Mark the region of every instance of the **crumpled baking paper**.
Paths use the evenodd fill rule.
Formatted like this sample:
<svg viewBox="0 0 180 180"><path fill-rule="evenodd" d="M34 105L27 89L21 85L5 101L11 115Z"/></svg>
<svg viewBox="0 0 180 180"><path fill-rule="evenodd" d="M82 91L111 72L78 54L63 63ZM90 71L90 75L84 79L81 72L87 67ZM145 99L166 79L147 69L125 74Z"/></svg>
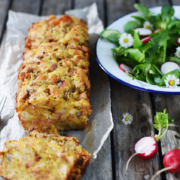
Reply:
<svg viewBox="0 0 180 180"><path fill-rule="evenodd" d="M0 150L4 149L4 143L8 140L17 140L22 137L26 136L27 134L23 128L15 110L16 102L16 94L18 90L17 79L19 68L23 61L22 56L24 50L25 42L25 37L27 36L28 30L32 23L39 21L48 17L46 16L39 16L22 13L11 11L9 11L7 26L7 30L5 35L1 46L0 57L0 94L5 94L7 98L4 108L1 114L0 127L1 130L0 135ZM77 137L82 147L89 151L92 155L91 161L97 157L97 153L101 148L108 136L110 132L113 128L113 123L111 111L110 86L109 82L108 77L100 68L97 63L95 59L94 51L95 43L99 33L103 30L103 25L101 20L99 19L96 5L95 3L90 6L80 9L66 11L66 14L72 15L76 17L84 19L88 24L89 28L90 44L90 48L91 52L90 57L91 68L90 66L91 86L92 86L91 93L90 101L92 106L92 113L89 117L88 126L85 130L77 131L64 131L63 134Z"/></svg>

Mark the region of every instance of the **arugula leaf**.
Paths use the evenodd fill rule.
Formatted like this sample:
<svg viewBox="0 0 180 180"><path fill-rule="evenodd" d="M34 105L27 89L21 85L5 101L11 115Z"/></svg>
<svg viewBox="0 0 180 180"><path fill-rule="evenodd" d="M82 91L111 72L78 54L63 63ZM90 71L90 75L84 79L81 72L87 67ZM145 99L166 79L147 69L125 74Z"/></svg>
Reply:
<svg viewBox="0 0 180 180"><path fill-rule="evenodd" d="M146 76L146 82L148 82L150 84L155 85L159 85L161 81L162 77L162 74L161 76L162 73L159 73L159 69L154 65L150 65L152 66L149 66L149 70Z"/></svg>
<svg viewBox="0 0 180 180"><path fill-rule="evenodd" d="M162 72L161 72L157 66L153 65L153 66L160 75L163 76Z"/></svg>
<svg viewBox="0 0 180 180"><path fill-rule="evenodd" d="M160 83L161 79L161 77L159 76L154 75L149 73L147 73L146 77L146 81L150 84L154 85L158 85Z"/></svg>
<svg viewBox="0 0 180 180"><path fill-rule="evenodd" d="M167 14L158 14L156 17L156 21L154 23L154 27L157 28L161 27L163 29L167 29L171 21L171 15Z"/></svg>
<svg viewBox="0 0 180 180"><path fill-rule="evenodd" d="M143 25L146 20L144 17L138 16L130 16L135 19L139 22L142 27Z"/></svg>
<svg viewBox="0 0 180 180"><path fill-rule="evenodd" d="M146 67L144 72L145 74L146 75L148 71L148 68L147 68L150 63L151 65L152 61L154 62L154 63L158 61L157 60L161 62L164 61L165 61L165 55L167 42L166 42L169 38L168 34L166 30L162 30L161 33L157 34L156 36L152 37L151 42L151 49L147 50L148 56L149 57L145 58L146 65L147 67ZM156 54L159 57L163 58L159 60L158 60L156 56ZM164 50L163 54L161 54L161 50ZM154 61L152 60L154 59L155 59ZM162 46L163 48L160 47Z"/></svg>
<svg viewBox="0 0 180 180"><path fill-rule="evenodd" d="M146 64L145 63L143 64L138 64L138 65L134 67L133 72L137 73L135 74L135 78L136 77L140 76L142 80L143 78L146 83L146 77L144 75L144 71Z"/></svg>
<svg viewBox="0 0 180 180"><path fill-rule="evenodd" d="M145 57L145 54L140 51L139 49L135 48L129 48L127 49L122 47L122 46L118 46L120 47L114 48L111 50L116 53L117 56L122 56L122 55L127 58L127 57L134 60L138 62L142 62Z"/></svg>
<svg viewBox="0 0 180 180"><path fill-rule="evenodd" d="M177 29L180 29L180 21L176 21L175 24Z"/></svg>
<svg viewBox="0 0 180 180"><path fill-rule="evenodd" d="M151 48L151 42L150 41L144 44L143 45L143 46L138 49L143 53L146 53L147 50Z"/></svg>
<svg viewBox="0 0 180 180"><path fill-rule="evenodd" d="M108 29L104 30L100 33L101 37L106 39L114 43L118 43L119 41L119 40L121 33L119 31L111 29Z"/></svg>
<svg viewBox="0 0 180 180"><path fill-rule="evenodd" d="M127 50L124 55L130 57L130 58L135 60L140 63L143 62L144 57L145 59L145 54L140 51L139 49L135 48L131 48L127 49Z"/></svg>
<svg viewBox="0 0 180 180"><path fill-rule="evenodd" d="M175 17L171 17L171 20L168 25L168 29L170 29L175 28L173 27L177 28L176 24L176 23L180 21ZM177 23L177 25L178 25L178 24ZM176 26L176 27L175 27L175 26Z"/></svg>
<svg viewBox="0 0 180 180"><path fill-rule="evenodd" d="M133 68L139 63L133 59L122 56L116 56L116 62L119 64L125 64L130 67Z"/></svg>
<svg viewBox="0 0 180 180"><path fill-rule="evenodd" d="M174 8L172 6L166 5L164 6L163 6L161 10L161 14L170 14L172 17L174 14Z"/></svg>
<svg viewBox="0 0 180 180"><path fill-rule="evenodd" d="M118 47L110 49L114 52L114 53L116 56L120 56L124 54L126 51L126 49L121 46Z"/></svg>
<svg viewBox="0 0 180 180"><path fill-rule="evenodd" d="M168 42L168 46L167 47L169 52L170 47L171 48L173 48L173 52L174 51L175 51L175 48L177 48L173 46L178 46L177 41L177 40L180 35L179 31L175 28L173 29L167 30L168 34L170 38L167 42ZM175 54L173 53L175 52L172 53Z"/></svg>
<svg viewBox="0 0 180 180"><path fill-rule="evenodd" d="M169 116L166 112L166 110L165 108L163 112L157 112L155 116L154 117L154 125L153 123L154 128L158 130L160 132L158 133L160 134L156 135L155 136L156 141L158 141L164 136L167 131L169 123L175 122L173 121L175 120L171 120ZM162 134L162 130L164 129L164 131Z"/></svg>
<svg viewBox="0 0 180 180"><path fill-rule="evenodd" d="M165 82L164 81L168 75L175 75L178 79L180 76L180 74L179 69L175 69L177 70L174 70L168 73L163 76L161 81L159 85L160 86L166 85L165 84Z"/></svg>
<svg viewBox="0 0 180 180"><path fill-rule="evenodd" d="M132 29L134 29L140 27L139 23L135 21L131 21L127 22L127 23L124 27L124 31L128 33L130 33Z"/></svg>
<svg viewBox="0 0 180 180"><path fill-rule="evenodd" d="M133 72L137 73L133 76L132 80L133 79L138 79L142 81L146 82L146 78L143 73L143 71L145 64L139 64L135 66L133 70Z"/></svg>
<svg viewBox="0 0 180 180"><path fill-rule="evenodd" d="M159 66L165 62L166 56L167 45L167 41L165 41L163 45L158 47L155 53L155 55L152 61L152 64Z"/></svg>
<svg viewBox="0 0 180 180"><path fill-rule="evenodd" d="M145 66L145 64L139 64L135 67L134 67L133 71L136 72L136 71L139 72L144 70Z"/></svg>
<svg viewBox="0 0 180 180"><path fill-rule="evenodd" d="M138 33L136 33L136 32L133 28L132 30L132 34L134 34L134 38L133 45L134 48L138 48L142 47L142 43L139 37Z"/></svg>
<svg viewBox="0 0 180 180"><path fill-rule="evenodd" d="M134 4L134 6L137 10L141 12L146 20L147 21L151 22L152 23L153 23L154 19L152 15L152 14L147 7L142 5L143 4Z"/></svg>

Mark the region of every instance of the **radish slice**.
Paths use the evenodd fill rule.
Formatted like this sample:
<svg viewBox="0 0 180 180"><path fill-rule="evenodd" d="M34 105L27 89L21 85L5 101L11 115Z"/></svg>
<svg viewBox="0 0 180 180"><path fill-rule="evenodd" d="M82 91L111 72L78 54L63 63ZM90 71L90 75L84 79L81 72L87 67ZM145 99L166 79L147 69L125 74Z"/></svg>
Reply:
<svg viewBox="0 0 180 180"><path fill-rule="evenodd" d="M159 28L154 31L153 33L156 33L162 29L160 26Z"/></svg>
<svg viewBox="0 0 180 180"><path fill-rule="evenodd" d="M149 40L150 42L151 37L147 37L143 39L140 41L144 44L148 42Z"/></svg>
<svg viewBox="0 0 180 180"><path fill-rule="evenodd" d="M150 137L146 137L142 138L136 143L134 148L136 153L137 153L138 156L144 159L148 159L156 155L156 154L158 150L158 146L156 141L154 137L155 136L148 136Z"/></svg>
<svg viewBox="0 0 180 180"><path fill-rule="evenodd" d="M177 40L177 42L180 46L180 36Z"/></svg>
<svg viewBox="0 0 180 180"><path fill-rule="evenodd" d="M161 71L163 74L167 74L167 73L176 69L179 69L180 71L180 67L177 63L173 62L166 62L162 64L161 67Z"/></svg>
<svg viewBox="0 0 180 180"><path fill-rule="evenodd" d="M134 75L133 69L128 66L124 64L120 64L119 68L124 72L128 72L129 74Z"/></svg>
<svg viewBox="0 0 180 180"><path fill-rule="evenodd" d="M152 33L153 32L149 29L143 28L137 28L135 29L136 33L139 33L140 37L145 37Z"/></svg>

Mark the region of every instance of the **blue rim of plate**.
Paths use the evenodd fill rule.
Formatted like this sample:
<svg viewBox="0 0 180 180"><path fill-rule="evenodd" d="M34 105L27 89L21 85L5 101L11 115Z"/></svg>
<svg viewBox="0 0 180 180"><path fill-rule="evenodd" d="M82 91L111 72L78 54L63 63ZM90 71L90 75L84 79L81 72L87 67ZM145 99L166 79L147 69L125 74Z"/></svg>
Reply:
<svg viewBox="0 0 180 180"><path fill-rule="evenodd" d="M95 50L95 54L96 60L101 69L107 74L114 79L123 84L132 88L143 91L152 93L163 94L177 95L180 94L180 91L169 92L167 91L160 91L148 89L139 87L126 82L120 79L113 75L106 69L104 67L101 63L97 55L97 43L100 38L101 38L100 35L96 42ZM122 17L117 19L106 28L107 30L107 28L118 20L120 20L120 19L125 17L125 16L133 14L135 12L131 12L133 13L130 13ZM161 6L155 6L157 7L150 8L148 9L153 9L159 7L163 7Z"/></svg>

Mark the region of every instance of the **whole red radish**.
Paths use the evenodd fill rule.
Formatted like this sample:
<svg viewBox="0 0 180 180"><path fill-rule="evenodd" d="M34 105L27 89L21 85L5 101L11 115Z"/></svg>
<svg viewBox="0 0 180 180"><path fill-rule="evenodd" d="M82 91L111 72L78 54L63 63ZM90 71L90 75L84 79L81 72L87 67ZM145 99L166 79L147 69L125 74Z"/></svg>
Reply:
<svg viewBox="0 0 180 180"><path fill-rule="evenodd" d="M165 168L157 172L151 179L152 180L162 172L167 171L171 172L172 173L180 173L180 149L174 149L170 151L164 156L163 163Z"/></svg>
<svg viewBox="0 0 180 180"><path fill-rule="evenodd" d="M154 120L155 124L153 125L158 131L159 129L159 134L154 136L153 135L151 136L141 138L135 145L134 150L135 150L135 154L132 155L129 159L126 165L126 169L125 172L127 171L128 167L128 165L131 159L136 155L143 159L147 159L151 158L157 154L158 150L158 146L157 142L164 136L168 128L169 123L173 122L174 121L170 119L168 114L166 114L166 108L163 112L163 113L160 112L156 113L156 117L155 115ZM165 128L164 132L162 134L162 129Z"/></svg>

